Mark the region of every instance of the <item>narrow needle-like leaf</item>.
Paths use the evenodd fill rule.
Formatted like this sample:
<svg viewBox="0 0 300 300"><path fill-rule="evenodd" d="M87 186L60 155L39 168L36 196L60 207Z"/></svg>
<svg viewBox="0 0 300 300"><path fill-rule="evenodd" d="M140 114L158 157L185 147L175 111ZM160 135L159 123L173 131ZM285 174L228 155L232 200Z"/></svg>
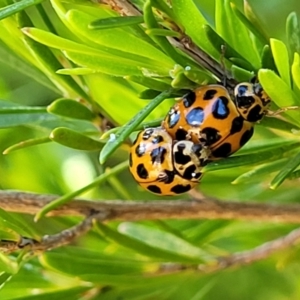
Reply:
<svg viewBox="0 0 300 300"><path fill-rule="evenodd" d="M110 169L106 172L97 177L93 182L87 185L82 188L70 193L66 194L63 196L53 201L46 205L37 213L35 217L35 221L37 221L41 218L46 214L52 210L69 202L75 197L97 186L101 183L108 179L109 177L114 175L124 170L128 165L128 161L123 161L125 162L121 163L115 167Z"/></svg>
<svg viewBox="0 0 300 300"><path fill-rule="evenodd" d="M102 150L100 154L100 163L103 164L107 159L125 140L135 129L149 114L149 113L163 101L171 95L173 90L172 89L163 92L155 98L147 105L133 118L126 124L125 124L120 132L110 140L108 141Z"/></svg>

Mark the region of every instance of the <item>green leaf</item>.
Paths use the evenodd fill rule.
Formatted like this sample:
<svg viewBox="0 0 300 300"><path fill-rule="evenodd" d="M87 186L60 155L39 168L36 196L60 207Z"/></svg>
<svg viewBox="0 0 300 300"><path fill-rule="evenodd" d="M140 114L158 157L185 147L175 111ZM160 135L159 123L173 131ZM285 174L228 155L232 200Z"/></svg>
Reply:
<svg viewBox="0 0 300 300"><path fill-rule="evenodd" d="M0 50L0 60L2 63L7 65L19 72L20 72L29 77L53 91L57 93L59 93L59 91L51 81L35 66L30 64L30 63L20 57L10 49L9 49L3 45L1 45Z"/></svg>
<svg viewBox="0 0 300 300"><path fill-rule="evenodd" d="M258 77L259 81L262 85L265 91L269 96L275 103L279 108L284 107L292 106L296 106L300 104L300 102L295 94L285 82L277 75L271 70L261 69L258 73ZM293 118L294 122L298 125L300 122L300 115L299 111L287 111L287 115Z"/></svg>
<svg viewBox="0 0 300 300"><path fill-rule="evenodd" d="M190 67L186 67L184 70L184 74L187 78L193 82L197 83L199 85L205 85L209 83L211 84L217 82L216 78L204 71L200 70Z"/></svg>
<svg viewBox="0 0 300 300"><path fill-rule="evenodd" d="M159 127L163 120L162 118L156 120L145 122L144 122L139 125L135 128L135 131L139 131L144 129L147 128L155 127ZM116 127L104 132L100 139L107 139L111 134L115 134L123 128L121 127Z"/></svg>
<svg viewBox="0 0 300 300"><path fill-rule="evenodd" d="M31 230L29 226L28 227L24 226L18 217L8 213L0 208L0 225L2 229L4 229L10 233L12 233L18 240L20 235L25 236L31 236L33 235Z"/></svg>
<svg viewBox="0 0 300 300"><path fill-rule="evenodd" d="M263 139L258 139L250 142L245 145L238 153L242 155L246 154L250 154L262 152L272 150L272 151L283 146L287 146L288 147L294 145L296 145L297 139L295 139L295 134L290 134L291 138L288 138L288 136L284 135L284 139L283 137L277 137L270 139L268 139L268 143ZM275 119L273 118L267 118L270 119Z"/></svg>
<svg viewBox="0 0 300 300"><path fill-rule="evenodd" d="M13 276L11 274L3 272L4 273L0 273L0 290L4 287L6 283L10 281Z"/></svg>
<svg viewBox="0 0 300 300"><path fill-rule="evenodd" d="M298 53L295 53L294 56L294 60L291 68L293 81L299 91L300 89L300 57Z"/></svg>
<svg viewBox="0 0 300 300"><path fill-rule="evenodd" d="M258 152L254 152L254 149L250 149L253 151L251 154L229 157L225 159L218 161L210 163L202 169L203 174L204 173L213 171L218 170L234 168L241 166L254 164L258 164L272 160L281 159L286 151L290 151L294 149L299 147L297 143L293 143L289 145L284 144L280 147L275 148L271 148L267 150ZM262 149L266 149L265 147ZM255 155L252 154L255 153Z"/></svg>
<svg viewBox="0 0 300 300"><path fill-rule="evenodd" d="M187 262L191 262L191 259L183 257L175 253L171 253L162 249L160 249L137 239L129 235L120 233L101 223L97 223L96 228L103 234L105 238L110 240L117 244L132 250L145 256L154 258L157 260L164 260L171 261L169 260L181 262L184 260Z"/></svg>
<svg viewBox="0 0 300 300"><path fill-rule="evenodd" d="M263 68L272 70L276 72L277 70L272 53L271 49L269 45L265 45L263 48L261 56L261 67Z"/></svg>
<svg viewBox="0 0 300 300"><path fill-rule="evenodd" d="M132 60L125 59L121 57L112 56L104 55L106 56L90 55L82 54L74 52L66 51L65 53L66 57L75 63L86 68L94 69L96 73L97 72L102 72L109 75L116 76L121 76L121 77L129 75L137 76L141 76L147 73L151 76L168 76L169 72L169 69L167 70L154 65L150 62L144 63L133 62Z"/></svg>
<svg viewBox="0 0 300 300"><path fill-rule="evenodd" d="M147 105L133 118L126 124L122 128L116 135L111 137L111 138L105 145L100 154L100 164L103 164L108 158L125 140L135 129L149 114L151 111L163 101L171 95L172 89L167 91L163 92L155 98Z"/></svg>
<svg viewBox="0 0 300 300"><path fill-rule="evenodd" d="M62 93L71 97L81 95L79 96L89 101L89 97L83 89L72 77L68 76L63 76L55 73L57 70L62 68L62 65L53 53L49 48L44 46L25 35L23 39L27 47L32 55L38 63L39 67ZM18 14L18 22L20 27L33 26L31 21L25 12L23 12Z"/></svg>
<svg viewBox="0 0 300 300"><path fill-rule="evenodd" d="M288 42L289 51L291 55L291 58L294 54L295 53L300 52L300 29L298 17L296 12L291 12L288 16L286 22L286 34Z"/></svg>
<svg viewBox="0 0 300 300"><path fill-rule="evenodd" d="M3 155L4 153L5 155L17 150L26 148L31 146L38 145L49 142L51 141L49 137L44 137L42 138L38 138L30 139L23 141L22 141L7 148L3 151Z"/></svg>
<svg viewBox="0 0 300 300"><path fill-rule="evenodd" d="M288 159L284 158L270 163L264 164L260 166L254 168L248 172L245 173L239 176L233 181L232 180L232 184L237 184L246 183L254 180L257 181L261 181L261 177L264 175L268 175L276 171L281 168L285 165Z"/></svg>
<svg viewBox="0 0 300 300"><path fill-rule="evenodd" d="M159 91L150 89L147 89L139 93L139 96L138 96L140 99L151 100L159 95L160 93Z"/></svg>
<svg viewBox="0 0 300 300"><path fill-rule="evenodd" d="M57 74L66 75L86 75L93 74L97 73L97 70L89 68L77 67L79 68L74 68L66 69L68 68L62 69L60 69L56 71Z"/></svg>
<svg viewBox="0 0 300 300"><path fill-rule="evenodd" d="M205 34L204 30L203 25L207 24L206 20L192 0L173 0L172 3L173 10L177 20L179 21L184 29L184 31L192 40L195 44L217 60L221 59L220 58L220 52L216 51L215 49L207 39L203 38Z"/></svg>
<svg viewBox="0 0 300 300"><path fill-rule="evenodd" d="M292 172L299 166L300 162L300 153L298 153L298 154L288 161L288 162L281 170L272 181L270 185L271 190L272 189L276 189Z"/></svg>
<svg viewBox="0 0 300 300"><path fill-rule="evenodd" d="M115 58L122 58L130 60L134 64L144 64L151 69L151 65L159 67L168 70L172 68L174 64L173 60L151 44L146 42L145 41L122 28L107 29L102 31L88 30L88 26L94 17L88 14L78 10L70 10L66 15L67 20L75 33L91 42L89 43L95 48L104 51L111 56L115 56Z"/></svg>
<svg viewBox="0 0 300 300"><path fill-rule="evenodd" d="M249 30L253 33L255 37L259 40L262 45L268 44L268 39L266 39L264 35L260 30L260 28L256 26L242 13L239 10L234 3L231 2L230 4L233 11L238 18L247 28Z"/></svg>
<svg viewBox="0 0 300 300"><path fill-rule="evenodd" d="M290 71L289 60L288 52L287 48L283 42L275 39L270 39L270 44L275 63L275 64L280 75L283 80L287 85L289 87L291 87Z"/></svg>
<svg viewBox="0 0 300 300"><path fill-rule="evenodd" d="M261 125L267 128L271 128L276 129L287 132L287 133L292 134L294 130L298 130L299 129L299 125L297 128L297 126L286 121L282 119L275 117L271 117L265 116L259 124L256 125L260 126Z"/></svg>
<svg viewBox="0 0 300 300"><path fill-rule="evenodd" d="M96 117L91 110L81 103L72 99L68 99L62 98L54 101L47 107L47 111L50 113L58 115L76 119L85 120L91 121Z"/></svg>
<svg viewBox="0 0 300 300"><path fill-rule="evenodd" d="M189 64L188 63L189 59L185 57L178 53L175 49L170 43L166 37L162 36L154 35L150 35L150 37L164 52L167 55L171 58L178 64L179 64L184 67ZM156 20L152 10L152 5L151 0L146 0L146 1L143 8L144 18L145 23L147 28L150 29L160 29L160 27L157 21Z"/></svg>
<svg viewBox="0 0 300 300"><path fill-rule="evenodd" d="M204 29L206 36L211 43L214 48L221 53L222 51L222 47L225 46L225 49L224 56L230 61L237 64L237 65L246 69L254 71L256 69L247 61L236 51L221 37L208 25L204 25ZM240 65L238 65L237 62L240 62Z"/></svg>
<svg viewBox="0 0 300 300"><path fill-rule="evenodd" d="M245 26L237 17L232 8L229 0L216 0L216 14L215 18L216 26L216 32L232 47L242 56L245 61L246 58L249 63L250 61L255 71L260 67L260 60L258 54L255 49L248 30Z"/></svg>
<svg viewBox="0 0 300 300"><path fill-rule="evenodd" d="M123 56L114 56L102 50L92 48L60 37L48 32L35 28L23 28L22 31L33 39L47 46L66 51L65 54L69 59L82 66L95 70L95 72L102 72L108 74L117 76L136 75L143 75L143 69L147 70L150 74L152 73L158 76L169 76L169 68L164 68L163 64L152 60L136 56L136 61L131 59L123 58ZM60 67L56 69L61 69L61 65Z"/></svg>
<svg viewBox="0 0 300 300"><path fill-rule="evenodd" d="M0 252L0 273L3 272L5 272L9 274L15 274L18 272L19 268L17 262L16 262L12 260L7 256Z"/></svg>
<svg viewBox="0 0 300 300"><path fill-rule="evenodd" d="M127 26L143 23L145 21L144 20L143 16L124 16L122 17L115 17L100 19L91 22L88 27L91 29L99 30L113 28Z"/></svg>
<svg viewBox="0 0 300 300"><path fill-rule="evenodd" d="M85 135L65 127L58 127L51 132L49 136L51 140L67 147L79 150L94 151L100 150L104 147L104 143L100 141L98 141L88 137Z"/></svg>
<svg viewBox="0 0 300 300"><path fill-rule="evenodd" d="M240 82L249 82L252 77L253 79L253 73L246 70L237 66L233 65L232 68L231 67L233 77Z"/></svg>
<svg viewBox="0 0 300 300"><path fill-rule="evenodd" d="M127 80L129 80L144 86L156 91L164 91L170 88L170 85L163 81L158 80L143 76L125 76L124 78Z"/></svg>
<svg viewBox="0 0 300 300"><path fill-rule="evenodd" d="M212 259L206 252L184 240L170 233L166 232L140 224L127 222L119 224L119 230L120 232L129 236L132 238L142 242L149 246L182 256L183 257L189 258L199 262L207 261Z"/></svg>
<svg viewBox="0 0 300 300"><path fill-rule="evenodd" d="M151 0L151 2L152 6L156 8L168 16L171 20L176 21L176 17L172 8L173 8L173 4L171 7L171 4L167 2L158 0Z"/></svg>
<svg viewBox="0 0 300 300"><path fill-rule="evenodd" d="M148 29L144 32L150 36L155 36L170 37L174 37L178 38L178 39L182 37L182 36L183 35L178 32L165 29L154 28Z"/></svg>
<svg viewBox="0 0 300 300"><path fill-rule="evenodd" d="M69 287L63 290L59 290L49 291L47 288L41 291L40 288L38 293L34 295L22 296L22 300L46 300L63 299L65 300L80 299L82 295L87 294L88 294L91 289L91 287L83 286L79 286L75 287Z"/></svg>
<svg viewBox="0 0 300 300"><path fill-rule="evenodd" d="M2 101L0 99L0 128L5 128L22 125L33 124L37 124L48 121L52 121L56 120L56 118L47 113L45 107L30 107L22 106L15 104L10 103L12 102Z"/></svg>
<svg viewBox="0 0 300 300"><path fill-rule="evenodd" d="M171 86L176 89L190 89L192 90L196 88L196 84L190 80L186 77L184 71L182 70L178 71L180 72L176 72L176 74L174 77L174 78L171 83Z"/></svg>
<svg viewBox="0 0 300 300"><path fill-rule="evenodd" d="M24 0L20 1L4 7L0 9L0 20L4 19L5 18L23 10L31 6L36 5L42 2L44 0Z"/></svg>
<svg viewBox="0 0 300 300"><path fill-rule="evenodd" d="M247 18L256 29L257 30L263 35L266 41L269 41L269 36L265 30L265 28L261 23L256 13L254 13L252 9L247 0L244 0L244 11L245 15Z"/></svg>
<svg viewBox="0 0 300 300"><path fill-rule="evenodd" d="M113 256L107 255L103 253L77 247L73 247L73 249L69 247L63 251L54 251L44 254L41 258L43 265L48 268L55 269L66 274L83 277L84 275L99 274L105 274L109 275L118 274L135 274L135 273L143 270L144 262L132 259L124 259L126 258L119 259ZM74 263L74 255L76 258L76 263Z"/></svg>
<svg viewBox="0 0 300 300"><path fill-rule="evenodd" d="M26 28L22 28L22 32L34 40L49 47L53 48L67 51L67 50L85 54L96 55L106 54L105 52L98 49L95 49L91 47L60 37L54 34L37 28L29 27L24 27Z"/></svg>

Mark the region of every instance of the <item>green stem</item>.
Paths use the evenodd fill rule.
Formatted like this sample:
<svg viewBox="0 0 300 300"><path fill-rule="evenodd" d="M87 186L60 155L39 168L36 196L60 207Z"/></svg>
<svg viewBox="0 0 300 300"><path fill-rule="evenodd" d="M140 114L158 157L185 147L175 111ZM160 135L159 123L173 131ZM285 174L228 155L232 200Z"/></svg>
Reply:
<svg viewBox="0 0 300 300"><path fill-rule="evenodd" d="M10 16L31 6L36 5L43 1L44 0L22 0L24 1L17 2L7 6L0 9L0 20L5 19L5 18Z"/></svg>
<svg viewBox="0 0 300 300"><path fill-rule="evenodd" d="M171 95L174 89L170 89L163 92L156 97L147 105L135 116L127 123L121 129L113 140L109 140L106 144L102 150L100 154L100 163L103 164L112 153L121 145L136 128L149 114L153 110L163 101Z"/></svg>
<svg viewBox="0 0 300 300"><path fill-rule="evenodd" d="M87 185L82 188L70 193L66 194L63 196L49 203L42 208L36 215L34 219L36 222L46 214L52 210L69 202L75 197L87 191L105 181L111 176L112 176L122 171L126 168L128 167L128 162L127 160L118 165L111 169L110 169L96 178L93 182Z"/></svg>

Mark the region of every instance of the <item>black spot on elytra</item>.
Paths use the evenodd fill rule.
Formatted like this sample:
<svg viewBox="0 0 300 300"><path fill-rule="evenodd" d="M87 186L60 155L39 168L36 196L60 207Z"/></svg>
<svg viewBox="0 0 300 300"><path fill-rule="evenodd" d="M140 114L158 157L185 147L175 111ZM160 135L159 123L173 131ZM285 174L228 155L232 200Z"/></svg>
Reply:
<svg viewBox="0 0 300 300"><path fill-rule="evenodd" d="M236 117L232 122L230 132L231 135L241 131L243 127L244 121L243 117L239 116L240 117Z"/></svg>
<svg viewBox="0 0 300 300"><path fill-rule="evenodd" d="M173 182L174 178L175 175L173 171L165 170L164 171L164 172L166 175L163 181L164 183L168 184Z"/></svg>
<svg viewBox="0 0 300 300"><path fill-rule="evenodd" d="M186 115L186 120L189 125L196 126L200 126L203 122L204 116L204 112L202 108L198 107L197 107L193 109Z"/></svg>
<svg viewBox="0 0 300 300"><path fill-rule="evenodd" d="M214 89L210 89L206 91L203 97L203 100L209 100L213 99L215 95L217 92L218 91Z"/></svg>
<svg viewBox="0 0 300 300"><path fill-rule="evenodd" d="M248 91L248 86L246 85L240 85L237 89L237 93L235 96L235 101L238 108L242 108L246 109L252 106L255 101L254 97L253 96L245 95Z"/></svg>
<svg viewBox="0 0 300 300"><path fill-rule="evenodd" d="M132 167L133 163L132 159L132 155L130 152L129 159L129 166Z"/></svg>
<svg viewBox="0 0 300 300"><path fill-rule="evenodd" d="M147 188L149 191L157 194L161 194L162 193L160 188L158 186L154 185L151 185L147 186Z"/></svg>
<svg viewBox="0 0 300 300"><path fill-rule="evenodd" d="M147 179L148 177L148 172L145 167L144 164L139 164L137 167L136 172L137 170L137 174L140 178L144 179Z"/></svg>
<svg viewBox="0 0 300 300"><path fill-rule="evenodd" d="M178 122L180 118L180 112L178 111L173 110L173 111L171 110L168 117L167 123L169 128L173 128Z"/></svg>
<svg viewBox="0 0 300 300"><path fill-rule="evenodd" d="M164 141L163 137L160 135L156 136L155 136L152 141L153 144L157 144Z"/></svg>
<svg viewBox="0 0 300 300"><path fill-rule="evenodd" d="M191 157L189 155L185 155L183 152L186 147L184 143L177 145L178 149L178 151L176 151L174 155L174 160L177 164L181 164L184 165L191 161Z"/></svg>
<svg viewBox="0 0 300 300"><path fill-rule="evenodd" d="M213 151L212 150L212 155L216 158L223 158L228 157L231 153L232 150L231 145L230 143L225 143L223 144L219 147Z"/></svg>
<svg viewBox="0 0 300 300"><path fill-rule="evenodd" d="M229 100L225 96L221 96L214 102L212 108L212 112L213 116L217 119L226 119L230 112L228 106Z"/></svg>
<svg viewBox="0 0 300 300"><path fill-rule="evenodd" d="M255 101L255 98L252 96L244 96L240 97L237 97L236 99L237 107L240 108L247 109L251 107Z"/></svg>
<svg viewBox="0 0 300 300"><path fill-rule="evenodd" d="M196 94L194 92L190 92L184 96L183 99L183 104L185 108L187 108L191 107L194 103L196 99Z"/></svg>
<svg viewBox="0 0 300 300"><path fill-rule="evenodd" d="M166 153L167 153L167 151L166 149L162 147L158 147L158 148L153 149L150 155L151 155L152 164L154 164L154 162L159 163L163 164L162 163L164 162Z"/></svg>
<svg viewBox="0 0 300 300"><path fill-rule="evenodd" d="M188 133L186 130L182 129L178 129L176 132L175 137L175 139L179 141L184 140L186 140L186 137Z"/></svg>
<svg viewBox="0 0 300 300"><path fill-rule="evenodd" d="M244 133L241 138L240 143L240 147L241 147L247 143L249 141L253 134L254 130L253 126L250 130L248 130L245 132Z"/></svg>
<svg viewBox="0 0 300 300"><path fill-rule="evenodd" d="M205 144L208 146L212 145L218 141L220 140L221 136L218 130L214 128L208 127L206 127L202 129L201 132L205 138Z"/></svg>
<svg viewBox="0 0 300 300"><path fill-rule="evenodd" d="M195 178L199 178L196 176L200 176L200 173L198 172L196 172L196 166L194 165L190 165L190 166L186 168L182 176L185 179L190 180Z"/></svg>
<svg viewBox="0 0 300 300"><path fill-rule="evenodd" d="M184 193L190 190L191 189L191 185L187 184L189 185L184 185L178 184L171 188L171 191L176 194L179 194Z"/></svg>
<svg viewBox="0 0 300 300"><path fill-rule="evenodd" d="M138 157L141 157L145 154L146 150L146 145L142 143L140 144L135 148L135 152Z"/></svg>
<svg viewBox="0 0 300 300"><path fill-rule="evenodd" d="M262 119L264 115L265 114L261 113L261 109L260 105L256 104L258 105L256 105L252 108L249 111L247 115L247 121L252 122L256 122Z"/></svg>

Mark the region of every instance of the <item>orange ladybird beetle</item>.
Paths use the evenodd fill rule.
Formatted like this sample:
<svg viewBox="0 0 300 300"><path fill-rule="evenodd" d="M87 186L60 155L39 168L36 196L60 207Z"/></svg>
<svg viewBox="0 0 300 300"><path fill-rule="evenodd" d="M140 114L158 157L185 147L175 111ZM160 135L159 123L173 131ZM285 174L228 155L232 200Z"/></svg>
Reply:
<svg viewBox="0 0 300 300"><path fill-rule="evenodd" d="M148 128L140 132L137 137L131 148L129 161L130 171L137 182L145 189L153 193L163 195L174 195L183 193L188 191L198 184L202 176L201 169L205 165L208 156L207 149L200 144L195 144L191 141L174 141L164 128L159 127L157 128Z"/></svg>
<svg viewBox="0 0 300 300"><path fill-rule="evenodd" d="M232 100L226 88L220 85L214 84L200 87L195 90L188 93L177 103L172 107L162 123L162 127L166 129L173 139L178 140L190 140L197 144L201 143L210 148L211 152L210 160L213 160L227 157L242 147L251 137L253 133L253 124L245 119L239 112L235 104Z"/></svg>
<svg viewBox="0 0 300 300"><path fill-rule="evenodd" d="M261 85L257 82L253 83L248 83L246 82L238 84L235 88L234 93L235 102L237 109L243 118L248 121L254 123L259 121L267 114L269 106L270 106L271 100L267 94L263 90Z"/></svg>

